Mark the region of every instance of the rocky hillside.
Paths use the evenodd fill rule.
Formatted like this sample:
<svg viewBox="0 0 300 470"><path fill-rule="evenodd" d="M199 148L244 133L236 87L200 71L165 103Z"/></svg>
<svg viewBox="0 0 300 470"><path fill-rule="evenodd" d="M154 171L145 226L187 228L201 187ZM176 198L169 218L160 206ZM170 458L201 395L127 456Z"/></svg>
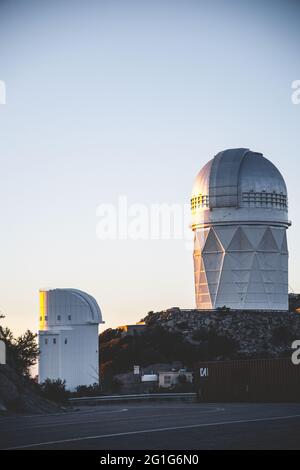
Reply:
<svg viewBox="0 0 300 470"><path fill-rule="evenodd" d="M129 387L135 386L133 374L133 365L137 364L141 366L144 373L148 370L157 371L155 365L162 364L171 369L175 360L184 367L192 368L197 361L289 357L292 353L292 342L300 338L300 314L295 313L228 311L223 310L217 311L182 310L178 308L172 308L166 311L150 312L144 319L147 327L137 334L126 334L118 329L114 330L110 329L104 331L100 336L100 353L101 375L104 387L112 393L120 389L118 381Z"/></svg>
<svg viewBox="0 0 300 470"><path fill-rule="evenodd" d="M178 308L172 308L168 310L160 312L150 312L144 320L149 327L160 326L172 333L180 333L191 344L202 343L209 340L212 335L225 337L236 342L236 349L230 353L231 358L238 357L278 357L289 354L291 350L291 343L295 340L300 338L300 314L296 313L261 312L215 311L200 312L199 310L181 310Z"/></svg>
<svg viewBox="0 0 300 470"><path fill-rule="evenodd" d="M36 386L28 379L18 374L7 365L0 365L0 412L20 412L33 414L48 413L55 412L60 410L59 406L41 397L38 393Z"/></svg>

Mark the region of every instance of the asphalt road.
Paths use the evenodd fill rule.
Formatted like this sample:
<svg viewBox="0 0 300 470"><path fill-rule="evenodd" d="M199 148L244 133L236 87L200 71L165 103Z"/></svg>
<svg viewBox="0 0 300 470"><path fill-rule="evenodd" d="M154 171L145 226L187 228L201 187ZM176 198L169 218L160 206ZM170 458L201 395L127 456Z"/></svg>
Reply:
<svg viewBox="0 0 300 470"><path fill-rule="evenodd" d="M142 404L104 405L89 408L85 407L78 411L52 415L5 417L0 417L0 449L102 449L107 450L120 449L124 450L141 449L145 450L152 449L184 449L188 450L203 449L300 449L300 404L208 404L186 403L140 403Z"/></svg>

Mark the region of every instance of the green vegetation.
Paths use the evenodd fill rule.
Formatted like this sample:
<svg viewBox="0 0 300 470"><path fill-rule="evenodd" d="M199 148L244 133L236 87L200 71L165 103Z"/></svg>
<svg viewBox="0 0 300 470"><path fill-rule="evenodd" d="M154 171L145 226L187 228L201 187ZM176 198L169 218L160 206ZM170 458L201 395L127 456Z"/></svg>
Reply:
<svg viewBox="0 0 300 470"><path fill-rule="evenodd" d="M46 379L46 381L41 384L40 387L40 393L42 397L60 404L66 404L70 396L70 392L67 391L65 387L65 382L60 379L54 380Z"/></svg>
<svg viewBox="0 0 300 470"><path fill-rule="evenodd" d="M89 386L83 385L77 387L75 391L75 392L72 393L72 397L90 397L102 395L103 393L101 386L97 383L93 383L95 384Z"/></svg>
<svg viewBox="0 0 300 470"><path fill-rule="evenodd" d="M276 346L282 346L282 345L286 346L287 344L291 344L294 339L294 334L289 327L285 326L279 326L273 330L272 337L272 344Z"/></svg>
<svg viewBox="0 0 300 470"><path fill-rule="evenodd" d="M217 307L217 309L215 309L219 312L228 313L230 312L230 307L226 307L226 305L221 306L223 307Z"/></svg>
<svg viewBox="0 0 300 470"><path fill-rule="evenodd" d="M30 369L36 362L39 354L39 350L37 342L37 335L28 330L22 335L15 337L10 329L6 327L0 326L0 339L3 340L6 346L6 358L7 364L0 367L0 406L5 409L15 412L27 412L31 413L42 412L52 412L60 409L57 405L46 400L44 398L56 401L59 403L65 402L66 392L63 384L44 384L41 387L34 379L30 377ZM4 319L4 315L0 315L0 319Z"/></svg>
<svg viewBox="0 0 300 470"><path fill-rule="evenodd" d="M188 342L180 332L171 332L161 326L157 325L148 328L139 335L131 336L122 336L118 330L106 330L100 336L100 341L101 375L104 386L111 388L114 375L120 373L131 371L134 364L138 364L144 367L156 363L170 363L174 361L181 361L185 366L192 367L196 361L203 360L225 359L236 354L238 347L237 343L232 339L219 335L213 330L206 330L195 332L193 338L198 344Z"/></svg>
<svg viewBox="0 0 300 470"><path fill-rule="evenodd" d="M201 360L213 360L217 358L234 358L237 352L238 348L238 342L233 339L226 336L218 334L214 329L208 329L202 328L195 331L193 335L193 339L199 342L199 355L201 356Z"/></svg>
<svg viewBox="0 0 300 470"><path fill-rule="evenodd" d="M37 342L37 335L28 330L23 334L18 337L14 337L12 332L9 328L0 326L0 339L3 340L6 345L7 364L18 373L25 376L29 377L30 369L36 362L39 354L39 350ZM3 314L0 318L4 318Z"/></svg>

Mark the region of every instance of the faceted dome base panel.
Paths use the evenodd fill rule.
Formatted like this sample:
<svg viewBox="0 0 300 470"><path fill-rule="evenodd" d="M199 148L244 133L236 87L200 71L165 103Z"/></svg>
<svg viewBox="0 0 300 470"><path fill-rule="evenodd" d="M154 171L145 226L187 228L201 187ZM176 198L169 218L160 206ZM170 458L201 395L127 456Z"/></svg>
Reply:
<svg viewBox="0 0 300 470"><path fill-rule="evenodd" d="M196 304L198 309L213 309L224 306L234 309L265 310L288 310L288 254L286 236L286 229L282 227L246 225L236 225L234 226L218 226L196 230L194 242L194 265Z"/></svg>

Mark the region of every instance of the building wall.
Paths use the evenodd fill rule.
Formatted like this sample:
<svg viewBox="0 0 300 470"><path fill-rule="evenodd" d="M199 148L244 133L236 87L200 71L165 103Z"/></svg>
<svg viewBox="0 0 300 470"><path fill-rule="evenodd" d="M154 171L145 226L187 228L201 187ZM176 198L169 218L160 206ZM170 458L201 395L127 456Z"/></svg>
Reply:
<svg viewBox="0 0 300 470"><path fill-rule="evenodd" d="M75 326L67 330L48 331L40 332L39 338L40 356L39 379L40 383L49 378L52 380L59 378L66 381L66 388L73 389L80 385L91 385L99 382L99 363L98 340L98 329L97 325L92 325L86 326L82 325L80 326Z"/></svg>
<svg viewBox="0 0 300 470"><path fill-rule="evenodd" d="M185 375L186 377L187 383L192 383L193 379L193 376L191 372L180 372L182 373L172 371L168 371L166 372L159 372L159 387L164 388L168 388L178 383L179 375Z"/></svg>
<svg viewBox="0 0 300 470"><path fill-rule="evenodd" d="M6 365L6 346L4 342L5 341L0 340L0 364L4 365L5 363Z"/></svg>
<svg viewBox="0 0 300 470"><path fill-rule="evenodd" d="M237 309L288 310L288 255L286 235L286 228L269 225L240 225L216 225L209 228L199 228L195 231L194 246L194 266L196 301L197 309L212 309L224 306Z"/></svg>
<svg viewBox="0 0 300 470"><path fill-rule="evenodd" d="M59 378L62 378L61 374L60 357L60 337L59 332L55 333L46 331L40 332L39 333L39 347L40 351L39 362L39 383L43 382L48 378L52 380L55 380Z"/></svg>

